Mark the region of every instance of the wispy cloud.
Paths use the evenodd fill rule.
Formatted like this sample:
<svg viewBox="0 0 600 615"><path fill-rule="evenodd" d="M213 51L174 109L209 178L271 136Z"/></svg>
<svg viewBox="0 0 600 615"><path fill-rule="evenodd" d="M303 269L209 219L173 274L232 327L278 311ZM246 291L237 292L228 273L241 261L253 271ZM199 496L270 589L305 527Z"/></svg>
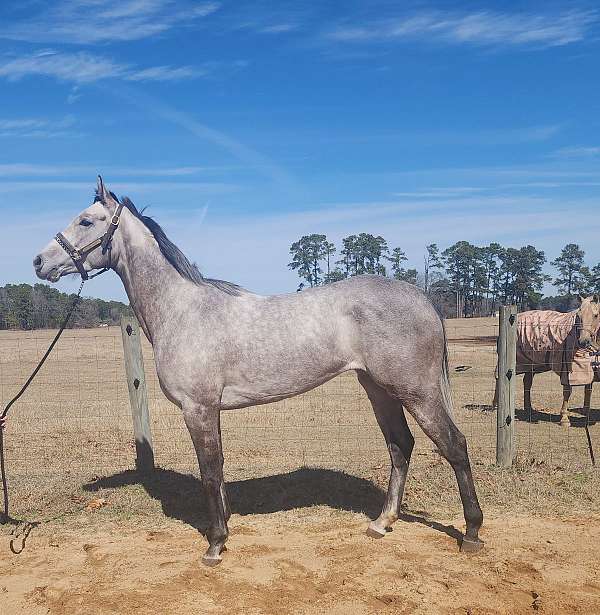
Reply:
<svg viewBox="0 0 600 615"><path fill-rule="evenodd" d="M437 141L441 143L454 141L458 142L487 145L507 145L548 141L560 133L564 128L564 124L555 124L509 127L503 129L499 128L485 128L479 129L475 127L471 130L458 133L454 132L442 132L431 134L428 138L433 142Z"/></svg>
<svg viewBox="0 0 600 615"><path fill-rule="evenodd" d="M101 173L109 178L117 177L121 178L142 177L157 177L186 178L192 176L213 174L230 171L235 167L212 167L190 166L168 167L115 167L103 165L99 168L82 165L55 165L24 163L12 163L10 164L0 164L0 177L57 177L88 176L94 179L97 174ZM4 121L0 120L0 127Z"/></svg>
<svg viewBox="0 0 600 615"><path fill-rule="evenodd" d="M187 66L181 67L161 66L157 66L132 72L127 75L126 79L133 81L175 81L206 76L210 74L210 70L206 68L202 69Z"/></svg>
<svg viewBox="0 0 600 615"><path fill-rule="evenodd" d="M325 37L330 40L345 43L370 43L420 39L430 42L442 42L456 44L471 44L491 46L514 46L527 45L543 47L561 46L582 40L590 28L598 19L598 12L589 10L574 10L558 14L508 13L485 11L463 14L447 11L424 12L407 16L393 17L365 24L344 24L326 32Z"/></svg>
<svg viewBox="0 0 600 615"><path fill-rule="evenodd" d="M409 192L397 192L393 195L400 198L425 198L440 199L463 198L468 195L480 192L484 190L484 188L478 187L444 187L440 188L431 188Z"/></svg>
<svg viewBox="0 0 600 615"><path fill-rule="evenodd" d="M73 54L50 51L45 51L36 54L0 61L0 77L4 77L10 80L18 80L24 77L38 75L55 77L60 80L81 83L91 82L106 78L123 77L127 72L126 66L118 64L109 59L93 56L87 53L77 53Z"/></svg>
<svg viewBox="0 0 600 615"><path fill-rule="evenodd" d="M582 159L581 158L587 159L600 157L600 146L573 146L561 148L551 154L552 157L557 158Z"/></svg>
<svg viewBox="0 0 600 615"><path fill-rule="evenodd" d="M462 199L465 203L467 198L472 198L474 203L479 203L481 198L488 199L493 195L514 194L524 195L533 190L537 191L554 190L564 188L596 188L600 186L600 182L588 181L531 181L529 182L518 182L500 183L477 187L435 187L419 190L393 193L394 196L403 199L426 199L430 200L439 199L445 200L456 199Z"/></svg>
<svg viewBox="0 0 600 615"><path fill-rule="evenodd" d="M22 118L4 119L0 118L0 138L7 138L11 137L24 138L41 138L81 136L82 134L72 129L76 123L73 117L68 116L64 118L56 120L52 120L44 118ZM2 167L7 165L0 165L0 175Z"/></svg>
<svg viewBox="0 0 600 615"><path fill-rule="evenodd" d="M171 106L132 87L124 86L115 94L146 112L178 126L185 131L201 139L211 142L227 151L244 165L255 169L286 189L289 194L298 194L301 188L294 178L283 168L266 156L224 133L198 121L194 117Z"/></svg>
<svg viewBox="0 0 600 615"><path fill-rule="evenodd" d="M306 32L309 24L314 23L316 18L322 10L318 3L296 2L264 0L254 0L250 2L230 2L211 22L211 27L227 32L238 31L261 35L280 35L292 32Z"/></svg>
<svg viewBox="0 0 600 615"><path fill-rule="evenodd" d="M81 98L82 94L81 93L80 88L78 85L74 85L69 93L67 98L67 102L68 104L72 104L74 103Z"/></svg>
<svg viewBox="0 0 600 615"><path fill-rule="evenodd" d="M551 125L547 125L535 126L527 128L511 130L505 131L507 142L532 141L543 141L551 138L559 133L564 126L560 124L553 124Z"/></svg>
<svg viewBox="0 0 600 615"><path fill-rule="evenodd" d="M267 34L277 34L289 32L295 30L297 27L297 25L292 23L282 23L278 24L275 24L263 27L259 29L259 32Z"/></svg>
<svg viewBox="0 0 600 615"><path fill-rule="evenodd" d="M326 134L322 131L312 132L305 130L300 134L292 128L288 131L278 133L280 139L293 140L297 144L318 144L393 143L404 144L413 143L418 146L426 143L429 147L433 144L447 145L451 144L476 145L508 145L524 143L540 142L550 140L564 130L565 124L560 123L543 125L492 127L486 125L465 123L459 129L447 130L442 129L432 130L430 128L422 129L413 125L401 131L396 130L376 131L372 130L368 132L356 130L350 134L346 131L336 130L332 127Z"/></svg>
<svg viewBox="0 0 600 615"><path fill-rule="evenodd" d="M129 64L118 63L109 58L83 52L71 53L46 50L35 54L0 60L0 76L12 81L18 80L30 76L44 76L56 78L61 81L72 82L79 84L90 83L105 79L116 78L132 81L173 81L201 77L208 75L211 69L207 66L203 67L195 67L185 66L181 67L161 66L139 68Z"/></svg>
<svg viewBox="0 0 600 615"><path fill-rule="evenodd" d="M239 191L240 187L236 184L220 182L177 182L173 181L137 182L110 182L110 188L118 194L125 193L143 195L156 195L158 191L173 193L174 192L191 194L195 196L208 195L222 195ZM94 181L53 181L0 181L0 194L13 193L24 194L39 193L45 191L61 191L65 193L71 193L78 194L84 191L93 194Z"/></svg>
<svg viewBox="0 0 600 615"><path fill-rule="evenodd" d="M188 27L217 11L221 7L219 2L194 2L187 0L58 0L57 2L41 3L47 7L34 17L3 25L0 31L0 38L40 43L67 43L88 44L115 41L130 41L143 39L163 34L177 27Z"/></svg>

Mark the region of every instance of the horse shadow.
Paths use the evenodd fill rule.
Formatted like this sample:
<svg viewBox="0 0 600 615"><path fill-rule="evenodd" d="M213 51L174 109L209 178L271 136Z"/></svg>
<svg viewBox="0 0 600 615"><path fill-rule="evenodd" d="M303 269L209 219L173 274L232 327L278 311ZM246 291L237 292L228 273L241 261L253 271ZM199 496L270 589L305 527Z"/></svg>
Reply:
<svg viewBox="0 0 600 615"><path fill-rule="evenodd" d="M532 412L521 408L515 408L515 419L529 423L551 423L560 424L560 411L552 413L537 411ZM571 408L569 419L572 427L584 428L588 424L591 426L600 421L600 411L591 409L588 423L588 418L583 408ZM573 413L577 413L582 416L573 416Z"/></svg>
<svg viewBox="0 0 600 615"><path fill-rule="evenodd" d="M372 520L379 515L385 499L385 493L370 481L335 470L304 467L295 471L264 477L227 482L227 492L232 513L243 515L257 515L322 505L335 509L365 514ZM150 497L160 502L163 512L167 517L184 522L204 534L208 523L208 515L200 479L192 475L158 467L151 472L128 470L105 477L101 477L83 485L84 491L93 492L103 489L117 489L137 484L141 485ZM462 541L462 533L453 526L447 526L431 520L421 511L407 511L400 515L399 520L411 523L419 523L449 536L458 542Z"/></svg>
<svg viewBox="0 0 600 615"><path fill-rule="evenodd" d="M515 420L534 424L539 423L560 423L560 410L555 413L542 412L537 410L532 412L523 408L515 408ZM570 408L570 426L583 428L588 424L591 426L600 421L600 411L592 409L590 411L589 422L584 408ZM490 404L466 404L463 406L466 410L477 411L483 413L492 413L496 412L496 408ZM573 413L577 413L582 416L573 416Z"/></svg>

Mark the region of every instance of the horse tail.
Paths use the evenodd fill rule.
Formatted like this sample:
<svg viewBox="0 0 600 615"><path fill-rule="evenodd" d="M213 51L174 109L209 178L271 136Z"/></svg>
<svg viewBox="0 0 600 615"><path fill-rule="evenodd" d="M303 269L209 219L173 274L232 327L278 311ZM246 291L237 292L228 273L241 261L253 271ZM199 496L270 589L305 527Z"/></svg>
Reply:
<svg viewBox="0 0 600 615"><path fill-rule="evenodd" d="M442 366L440 374L440 387L442 402L446 411L452 422L456 425L453 412L453 402L450 384L449 367L448 346L446 330L444 319L440 313L443 336L443 353Z"/></svg>

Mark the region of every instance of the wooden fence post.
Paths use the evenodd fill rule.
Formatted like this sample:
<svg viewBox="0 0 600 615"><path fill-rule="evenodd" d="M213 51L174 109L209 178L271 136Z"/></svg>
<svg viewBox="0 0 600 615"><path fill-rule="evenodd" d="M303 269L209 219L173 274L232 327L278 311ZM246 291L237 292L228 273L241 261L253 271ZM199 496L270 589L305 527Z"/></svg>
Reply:
<svg viewBox="0 0 600 615"><path fill-rule="evenodd" d="M146 384L140 335L140 329L139 324L135 316L122 316L121 321L121 327L123 344L125 368L128 386L136 447L136 467L138 471L145 472L154 470L154 460Z"/></svg>
<svg viewBox="0 0 600 615"><path fill-rule="evenodd" d="M515 417L516 363L517 315L516 305L500 306L499 321L499 332L497 350L498 354L497 397L497 430L496 463L504 467L510 467L513 463L516 454L514 421Z"/></svg>

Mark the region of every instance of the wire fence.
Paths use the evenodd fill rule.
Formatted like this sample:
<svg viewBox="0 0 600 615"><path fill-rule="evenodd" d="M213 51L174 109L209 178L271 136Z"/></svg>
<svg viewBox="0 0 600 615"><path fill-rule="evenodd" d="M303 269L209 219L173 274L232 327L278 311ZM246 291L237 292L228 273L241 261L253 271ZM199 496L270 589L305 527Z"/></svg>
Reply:
<svg viewBox="0 0 600 615"><path fill-rule="evenodd" d="M58 489L67 478L105 476L135 467L135 449L120 327L67 330L39 375L12 413L6 429L6 455L13 475L41 478ZM262 406L222 413L222 429L227 477L243 479L290 471L306 465L351 472L387 468L389 462L385 444L367 398L353 373L347 373L301 396ZM493 318L447 320L450 365L455 418L467 438L471 459L476 464L494 464L496 443L496 419L492 401L494 396L498 321ZM582 409L583 387L576 387L571 398L573 427L566 429L558 425L563 386L555 373L536 375L533 392L534 417L523 409L522 378L518 377L516 423L517 456L521 460L561 467L586 468L590 466ZM162 395L155 371L151 346L144 338L143 348L155 458L160 467L197 475L196 457L180 411ZM34 331L0 331L0 396L5 403L20 387L46 349L55 331L38 330ZM408 418L417 442L412 465L418 469L419 455L432 453L434 446ZM592 395L591 437L600 442L599 413L600 401L596 389Z"/></svg>
<svg viewBox="0 0 600 615"><path fill-rule="evenodd" d="M453 372L452 385L458 422L468 439L473 457L491 462L495 454L496 440L496 410L493 404L496 385L498 321L492 318L447 320L451 368ZM591 464L585 430L588 417L583 405L584 386L573 386L570 399L570 429L560 425L563 390L560 376L552 371L535 374L531 394L531 409L524 402L524 378L520 374L516 376L515 424L517 459L523 462L542 463L572 469L589 468ZM552 352L536 352L538 363L530 363L530 358L519 355L518 369L527 371L538 369L542 363L558 366L565 357L563 349ZM593 389L589 419L591 438L600 436L600 430L596 425L600 417L600 402L599 391ZM546 328L538 324L536 328L544 334L537 338L547 336ZM561 340L567 337L565 333L558 336ZM588 354L586 361L590 366L591 360Z"/></svg>

